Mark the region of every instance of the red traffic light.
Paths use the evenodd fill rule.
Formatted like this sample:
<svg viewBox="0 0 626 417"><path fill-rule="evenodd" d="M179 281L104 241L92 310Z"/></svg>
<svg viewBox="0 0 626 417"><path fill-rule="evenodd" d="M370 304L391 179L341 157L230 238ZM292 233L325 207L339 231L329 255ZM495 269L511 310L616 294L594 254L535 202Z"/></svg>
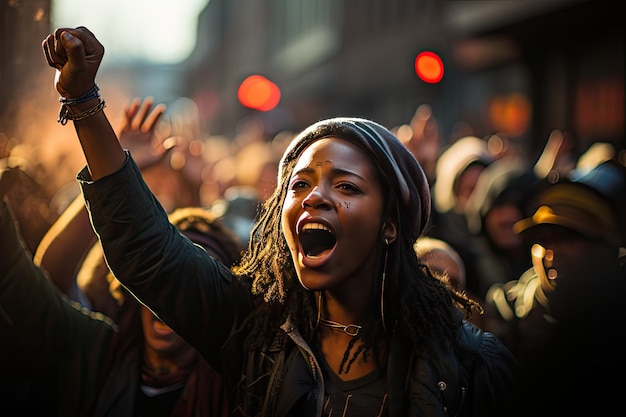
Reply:
<svg viewBox="0 0 626 417"><path fill-rule="evenodd" d="M238 98L241 104L246 107L265 112L273 109L277 106L280 100L280 90L277 85L261 75L251 75L242 82L238 90Z"/></svg>
<svg viewBox="0 0 626 417"><path fill-rule="evenodd" d="M435 53L431 51L423 51L416 56L415 63L415 71L420 79L427 83L436 84L442 80L444 73L444 65L442 59Z"/></svg>

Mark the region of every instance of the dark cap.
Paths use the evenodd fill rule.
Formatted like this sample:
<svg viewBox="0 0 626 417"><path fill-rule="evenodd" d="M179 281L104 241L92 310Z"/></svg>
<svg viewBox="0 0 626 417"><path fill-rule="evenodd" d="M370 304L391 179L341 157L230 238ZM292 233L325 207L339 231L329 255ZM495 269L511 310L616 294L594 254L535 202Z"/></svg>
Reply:
<svg viewBox="0 0 626 417"><path fill-rule="evenodd" d="M617 216L613 207L602 195L584 184L575 182L558 183L543 190L539 197L539 207L533 215L516 223L513 230L517 233L522 233L535 228L540 225L549 224L563 226L591 239L599 239L610 243L619 244L620 240Z"/></svg>

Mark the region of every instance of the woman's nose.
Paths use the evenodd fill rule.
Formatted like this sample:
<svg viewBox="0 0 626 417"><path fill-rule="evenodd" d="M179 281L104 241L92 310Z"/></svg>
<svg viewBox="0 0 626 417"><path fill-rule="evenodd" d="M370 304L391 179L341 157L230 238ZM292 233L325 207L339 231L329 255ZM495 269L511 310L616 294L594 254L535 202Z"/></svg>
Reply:
<svg viewBox="0 0 626 417"><path fill-rule="evenodd" d="M305 208L309 207L316 208L325 208L332 207L332 203L328 199L320 186L315 186L307 196L303 199L302 203L302 207Z"/></svg>

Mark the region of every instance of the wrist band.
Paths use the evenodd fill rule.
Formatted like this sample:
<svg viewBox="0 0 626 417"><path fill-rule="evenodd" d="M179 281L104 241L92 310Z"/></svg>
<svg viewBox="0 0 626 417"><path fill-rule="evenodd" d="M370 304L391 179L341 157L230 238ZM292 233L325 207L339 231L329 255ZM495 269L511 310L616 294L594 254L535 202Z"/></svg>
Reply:
<svg viewBox="0 0 626 417"><path fill-rule="evenodd" d="M94 86L84 94L76 98L70 98L60 97L59 100L63 105L76 105L81 103L86 102L92 99L100 97L99 91L99 87L95 83Z"/></svg>
<svg viewBox="0 0 626 417"><path fill-rule="evenodd" d="M76 98L70 98L60 97L59 100L61 107L59 111L59 116L57 121L65 126L68 120L73 120L75 121L84 119L97 113L105 107L104 101L100 99L99 88L96 83L94 86L84 94ZM72 106L92 100L98 97L99 101L98 105L81 113L74 115L70 112L68 106Z"/></svg>
<svg viewBox="0 0 626 417"><path fill-rule="evenodd" d="M74 115L70 112L68 107L64 104L62 105L59 113L58 122L62 124L62 125L66 125L67 121L70 120L77 121L85 119L94 115L105 108L105 101L98 96L98 103L97 105L78 114Z"/></svg>

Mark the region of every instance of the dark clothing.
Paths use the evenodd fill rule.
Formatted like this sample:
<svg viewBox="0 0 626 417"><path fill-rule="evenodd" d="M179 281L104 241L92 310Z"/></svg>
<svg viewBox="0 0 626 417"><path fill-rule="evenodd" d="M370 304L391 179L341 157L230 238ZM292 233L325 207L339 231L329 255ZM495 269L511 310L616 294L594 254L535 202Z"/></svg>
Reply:
<svg viewBox="0 0 626 417"><path fill-rule="evenodd" d="M557 318L550 314L548 299L541 287L538 276L530 268L520 279L493 286L488 294L486 306L484 328L495 333L517 357L523 371L521 398L518 416L592 415L619 415L623 407L621 398L626 389L626 381L621 377L626 371L624 356L623 341L626 336L626 310L622 304L626 291L626 272L609 268L604 271L598 270L598 274L604 274L603 278L595 278L604 283L596 288L590 287L570 304L561 308L563 314Z"/></svg>
<svg viewBox="0 0 626 417"><path fill-rule="evenodd" d="M142 356L141 346L137 345L120 349L114 346L128 346L127 335L117 331L117 325L104 315L92 312L65 297L33 262L22 246L7 204L3 202L0 206L0 310L3 322L11 324L13 338L9 344L7 332L0 335L0 353L5 360L0 369L0 379L15 374L15 360L29 361L24 364L26 371L30 365L37 370L36 374L23 376L27 382L17 381L18 387L11 387L11 381L3 381L19 395L21 388L35 381L29 392L37 398L17 398L23 402L28 400L46 410L44 416L132 416L139 390ZM176 401L168 405L172 410L167 416L223 416L224 397L220 385L221 381L205 362L199 360ZM1 416L24 415L24 408L15 414L2 403L0 409ZM15 346L21 346L20 356L4 356L16 351Z"/></svg>
<svg viewBox="0 0 626 417"><path fill-rule="evenodd" d="M433 212L432 221L432 227L426 232L427 236L445 241L458 253L462 260L465 268L466 278L465 288L467 292L482 302L484 293L481 288L480 280L477 273L480 256L479 247L473 241L474 237L469 232L464 214L451 210L443 213Z"/></svg>
<svg viewBox="0 0 626 417"><path fill-rule="evenodd" d="M11 322L23 349L22 355L30 357L32 362L46 376L39 381L47 383L46 389L52 391L51 397L58 397L58 414L62 416L79 415L89 416L95 406L103 369L98 365L103 359L115 330L111 322L101 315L89 313L68 300L34 264L22 245L15 228L15 223L4 201L0 207L0 272L0 305L4 316ZM3 354L6 346L3 340L0 349ZM32 402L41 400L33 397ZM57 415L52 410L49 415Z"/></svg>
<svg viewBox="0 0 626 417"><path fill-rule="evenodd" d="M252 295L243 281L234 277L230 270L186 239L169 223L166 213L146 186L136 165L129 156L126 164L118 171L95 182L91 181L87 169L80 171L79 178L94 226L101 240L108 263L116 277L164 321L191 344L217 369L221 371L229 385L234 415L293 416L322 416L325 387L322 369L312 347L288 318L281 326L277 322L274 342L262 349L251 351L244 351L244 341L250 330L242 323L253 309ZM511 354L498 339L459 319L459 353L446 346L429 356L419 356L407 350L408 344L395 335L390 340L387 373L389 416L505 416L512 406L516 383L516 364Z"/></svg>

